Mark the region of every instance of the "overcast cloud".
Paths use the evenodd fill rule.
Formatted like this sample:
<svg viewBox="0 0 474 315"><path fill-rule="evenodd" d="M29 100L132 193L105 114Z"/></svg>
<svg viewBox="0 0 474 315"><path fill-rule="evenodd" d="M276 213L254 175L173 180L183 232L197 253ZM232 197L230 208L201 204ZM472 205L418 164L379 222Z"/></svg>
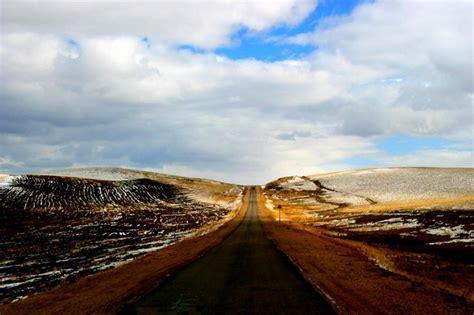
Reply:
<svg viewBox="0 0 474 315"><path fill-rule="evenodd" d="M254 59L233 60L216 52L219 47L239 47L238 31L242 29L264 41L275 27L294 28L319 6L313 1L140 1L136 2L92 1L73 4L63 1L6 1L1 2L0 172L30 172L47 168L95 165L107 165L144 168L190 176L213 178L242 183L261 183L282 176L357 168L356 159L368 160L364 166L426 165L431 166L472 166L473 78L472 5L470 1L378 1L360 4L347 16L329 16L317 22L312 31L271 39L286 44L314 46L313 52L302 57L271 62ZM378 145L379 139L399 136L449 139L449 146L393 154Z"/></svg>

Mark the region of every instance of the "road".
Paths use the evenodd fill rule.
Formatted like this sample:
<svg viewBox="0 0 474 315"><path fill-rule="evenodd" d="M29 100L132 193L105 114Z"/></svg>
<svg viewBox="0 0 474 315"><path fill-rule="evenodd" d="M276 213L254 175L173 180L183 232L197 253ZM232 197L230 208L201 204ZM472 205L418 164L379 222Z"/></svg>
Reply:
<svg viewBox="0 0 474 315"><path fill-rule="evenodd" d="M266 237L257 213L258 206L255 189L251 189L248 209L243 221L235 231L218 246L165 281L156 289L137 302L123 310L122 314L179 313L202 313L206 314L223 313L314 314L330 314L334 313L327 302L313 290L283 254L278 251Z"/></svg>

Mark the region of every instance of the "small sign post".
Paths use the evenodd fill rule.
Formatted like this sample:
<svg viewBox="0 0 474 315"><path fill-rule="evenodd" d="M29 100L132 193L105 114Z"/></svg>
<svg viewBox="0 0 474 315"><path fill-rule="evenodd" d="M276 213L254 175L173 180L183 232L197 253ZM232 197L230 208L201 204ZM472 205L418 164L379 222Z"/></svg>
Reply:
<svg viewBox="0 0 474 315"><path fill-rule="evenodd" d="M278 205L278 212L279 210L278 218L278 222L281 223L281 205Z"/></svg>

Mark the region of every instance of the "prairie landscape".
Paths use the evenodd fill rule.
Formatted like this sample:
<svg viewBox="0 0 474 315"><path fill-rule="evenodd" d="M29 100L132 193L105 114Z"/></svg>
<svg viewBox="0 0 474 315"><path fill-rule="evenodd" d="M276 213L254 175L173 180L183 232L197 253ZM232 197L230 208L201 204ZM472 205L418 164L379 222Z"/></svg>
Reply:
<svg viewBox="0 0 474 315"><path fill-rule="evenodd" d="M124 313L157 310L168 312L188 311L214 297L213 290L222 291L221 280L237 277L258 283L260 287L294 287L290 294L296 302L301 297L306 303L278 305L287 298L275 293L263 309L303 312L302 304L318 309L324 313L397 313L470 314L473 309L474 210L473 169L423 168L399 168L371 169L304 176L285 177L256 188L242 186L201 179L188 178L135 170L111 168L78 169L54 170L33 175L2 175L0 189L2 258L0 262L2 310L8 313L28 313L35 309L47 312L69 312L78 308L102 314L106 309ZM174 303L174 295L197 294L207 290L208 294L189 304ZM118 285L126 283L116 294L103 290L104 285ZM267 238L278 248L279 255L268 244L258 245L257 240ZM226 289L232 297L240 287L238 281ZM232 309L247 308L245 300L237 299ZM226 305L207 309L212 302L200 310L227 311ZM261 260L274 263L273 270L263 266ZM319 296L312 305L307 294ZM227 269L241 262L243 267ZM258 231L259 220L265 232ZM295 275L282 276L291 270ZM276 273L282 282L275 282ZM221 259L232 265L222 265ZM307 282L312 289L303 288ZM417 303L421 299L431 303Z"/></svg>
<svg viewBox="0 0 474 315"><path fill-rule="evenodd" d="M164 0L79 0L0 0L0 315L61 314L207 314L474 315L474 85L473 0Z"/></svg>

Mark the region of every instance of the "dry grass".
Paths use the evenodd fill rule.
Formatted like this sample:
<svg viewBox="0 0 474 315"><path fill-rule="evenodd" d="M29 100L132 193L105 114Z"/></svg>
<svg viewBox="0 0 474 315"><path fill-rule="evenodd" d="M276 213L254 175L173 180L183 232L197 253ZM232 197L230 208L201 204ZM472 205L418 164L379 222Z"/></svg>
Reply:
<svg viewBox="0 0 474 315"><path fill-rule="evenodd" d="M305 277L314 285L315 289L327 296L339 313L348 314L472 314L474 308L465 301L472 299L472 289L469 294L469 286L460 286L456 283L450 288L446 286L441 288L437 283L411 277L405 274L388 271L380 265L385 260L376 260L372 257L382 257L387 258L392 253L368 245L364 243L335 237L335 232L320 228L306 225L302 222L290 220L279 223L275 220L277 211L271 211L265 206L266 198L260 193L259 200L259 213L266 232L269 237L299 268ZM282 207L286 219L297 217L300 210L289 207ZM279 204L284 204L283 200L278 200Z"/></svg>
<svg viewBox="0 0 474 315"><path fill-rule="evenodd" d="M386 203L381 203L373 205L355 206L345 208L340 210L341 213L347 212L358 213L378 212L401 211L426 210L434 210L439 209L439 210L456 208L461 210L468 207L474 208L474 195L465 196L452 198L436 199L413 201Z"/></svg>

